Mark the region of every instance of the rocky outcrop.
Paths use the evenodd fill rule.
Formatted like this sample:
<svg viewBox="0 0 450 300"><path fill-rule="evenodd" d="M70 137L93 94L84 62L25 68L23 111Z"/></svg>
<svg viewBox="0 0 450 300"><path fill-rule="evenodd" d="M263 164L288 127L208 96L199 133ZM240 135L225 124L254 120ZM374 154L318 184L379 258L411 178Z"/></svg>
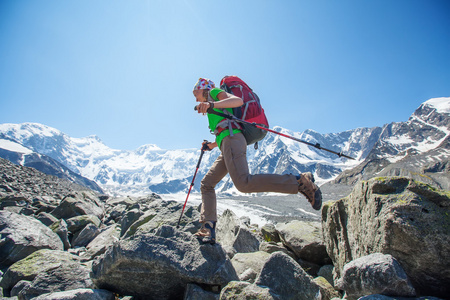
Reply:
<svg viewBox="0 0 450 300"><path fill-rule="evenodd" d="M77 289L73 290L43 294L32 299L36 300L114 300L115 296L112 292L104 290L96 289Z"/></svg>
<svg viewBox="0 0 450 300"><path fill-rule="evenodd" d="M38 201L49 202L59 200L63 197L71 193L79 191L89 191L89 189L66 180L53 176L42 173L33 168L16 165L5 159L0 158L0 198L8 197L12 198L17 197L21 197L30 203L33 203Z"/></svg>
<svg viewBox="0 0 450 300"><path fill-rule="evenodd" d="M63 244L59 236L46 226L37 220L31 217L18 214L13 212L3 211L0 210L0 233L1 237L0 248L0 268L4 268L26 257L36 251L42 249L46 249L63 250Z"/></svg>
<svg viewBox="0 0 450 300"><path fill-rule="evenodd" d="M397 260L406 272L418 294L446 297L450 291L450 262L448 258L450 254L450 193L442 190L438 190L422 183L406 178L392 177L394 178L376 178L358 183L351 194L346 198L325 205L322 211L322 226L326 247L335 267L335 271L339 276L343 276L344 266L351 261L370 254L379 253L390 254Z"/></svg>
<svg viewBox="0 0 450 300"><path fill-rule="evenodd" d="M354 260L344 266L342 277L338 285L340 289L346 291L347 300L355 300L365 295L378 294L397 296L415 296L416 292L405 272L398 262L390 255L386 255L379 253L375 253Z"/></svg>
<svg viewBox="0 0 450 300"><path fill-rule="evenodd" d="M138 233L113 245L100 259L93 263L92 274L94 281L98 287L114 291L120 294L132 295L144 299L174 299L183 294L187 284L192 283L214 286L225 286L228 282L238 279L235 271L221 246L201 245L193 235L182 232L171 226L163 225L153 234Z"/></svg>
<svg viewBox="0 0 450 300"><path fill-rule="evenodd" d="M236 216L231 210L225 210L223 214L219 218L217 224L217 240L225 249L230 257L233 257L235 253L244 253L255 252L259 250L260 240L257 235L253 234L249 224L244 221L246 220L238 219Z"/></svg>
<svg viewBox="0 0 450 300"><path fill-rule="evenodd" d="M87 266L83 264L78 256L59 250L53 250L44 249L35 252L10 266L3 276L0 282L0 286L6 294L11 294L11 296L19 296L20 299L30 299L37 296L54 291L62 291L80 288L93 288L93 283L89 275L90 270Z"/></svg>
<svg viewBox="0 0 450 300"><path fill-rule="evenodd" d="M295 260L281 252L276 252L269 257L263 266L254 284L243 282L232 282L222 290L220 299L268 299L287 300L291 299L302 300L307 300L322 299L319 287L313 280L313 278L306 273Z"/></svg>
<svg viewBox="0 0 450 300"><path fill-rule="evenodd" d="M322 239L322 230L320 222L290 221L292 222L277 225L276 227L282 242L284 246L294 252L296 256L300 259L320 265L324 265L331 262Z"/></svg>

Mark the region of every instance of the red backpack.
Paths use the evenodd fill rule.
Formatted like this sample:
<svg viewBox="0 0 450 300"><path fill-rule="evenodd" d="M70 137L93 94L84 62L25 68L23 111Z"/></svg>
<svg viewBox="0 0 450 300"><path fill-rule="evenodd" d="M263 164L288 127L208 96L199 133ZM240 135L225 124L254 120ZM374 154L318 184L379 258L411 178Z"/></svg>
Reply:
<svg viewBox="0 0 450 300"><path fill-rule="evenodd" d="M263 109L260 103L259 97L253 91L243 80L236 76L225 76L220 83L220 88L228 93L232 94L243 99L244 103L242 106L233 109L234 116L248 122L257 124L264 127L269 128L269 125ZM257 147L257 142L263 139L268 132L251 125L241 123L240 126L243 127L243 133L248 145L256 143L255 146L255 150Z"/></svg>

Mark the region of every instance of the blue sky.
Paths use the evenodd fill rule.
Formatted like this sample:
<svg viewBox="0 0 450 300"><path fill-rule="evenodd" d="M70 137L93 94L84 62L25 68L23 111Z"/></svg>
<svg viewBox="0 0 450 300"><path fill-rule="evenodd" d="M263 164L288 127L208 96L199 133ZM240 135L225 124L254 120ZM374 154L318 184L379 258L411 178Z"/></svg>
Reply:
<svg viewBox="0 0 450 300"><path fill-rule="evenodd" d="M97 135L110 147L117 149L134 149L145 144L155 144L164 149L199 148L203 139L213 139L208 130L206 118L192 111L195 104L191 89L199 77L207 77L218 83L223 75L239 75L259 94L271 126L277 125L295 131L310 129L323 133L334 133L356 128L378 126L395 121L405 121L422 102L434 97L450 96L450 0L307 1L300 0L286 1L228 1L156 0L114 1L0 0L0 123L38 122L56 128L73 137Z"/></svg>

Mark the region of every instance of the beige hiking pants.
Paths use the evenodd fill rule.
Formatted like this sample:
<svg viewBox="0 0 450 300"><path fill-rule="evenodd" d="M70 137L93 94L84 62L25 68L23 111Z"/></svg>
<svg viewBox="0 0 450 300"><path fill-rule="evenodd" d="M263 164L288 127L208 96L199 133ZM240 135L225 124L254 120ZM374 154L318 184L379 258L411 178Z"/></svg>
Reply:
<svg viewBox="0 0 450 300"><path fill-rule="evenodd" d="M244 137L242 133L237 133L232 136L228 136L223 139L221 146L221 153L205 176L201 182L202 204L200 222L211 221L217 221L216 201L215 186L229 173L232 180L235 186L239 191L244 193L263 192L275 192L291 194L298 194L298 184L295 175L262 174L250 175L249 172L246 154L247 145Z"/></svg>

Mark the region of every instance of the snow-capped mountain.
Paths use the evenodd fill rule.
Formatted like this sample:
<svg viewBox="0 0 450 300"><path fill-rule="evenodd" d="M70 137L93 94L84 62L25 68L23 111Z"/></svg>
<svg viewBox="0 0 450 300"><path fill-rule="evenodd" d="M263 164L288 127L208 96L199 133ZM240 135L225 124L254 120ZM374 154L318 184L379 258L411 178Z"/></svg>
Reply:
<svg viewBox="0 0 450 300"><path fill-rule="evenodd" d="M68 180L72 182L103 194L103 191L95 182L77 174L61 163L50 157L43 154L37 153L30 149L18 143L11 140L0 138L0 157L6 159L16 164L34 168L35 169L44 173Z"/></svg>
<svg viewBox="0 0 450 300"><path fill-rule="evenodd" d="M443 148L438 146L448 139L449 123L450 98L430 99L421 105L407 122L391 123L382 127L360 128L339 133L321 134L314 131L294 132L276 126L275 130L338 152L342 150L345 154L356 158L356 160L348 160L285 138L270 132L255 151L252 147L248 147L249 168L252 173L289 173L296 174L307 171L314 173L317 182L321 184L331 181L344 171L349 170L337 178L339 182L351 183L355 180L384 170L386 166L400 162L414 154L420 154ZM44 125L32 123L22 124L0 124L0 138L9 139L35 152L46 155L65 165L74 172L95 181L107 192L112 194L161 193L172 193L186 190L191 180L200 155L200 149L164 150L154 145L145 145L131 151L117 150L107 147L98 137L72 138L56 129ZM218 149L204 154L197 178L199 181L219 154ZM229 177L221 183L218 189L230 192L235 191ZM444 156L448 159L448 153L439 150L435 158L436 162ZM367 164L373 167L374 172L368 172ZM196 182L195 189L200 186Z"/></svg>
<svg viewBox="0 0 450 300"><path fill-rule="evenodd" d="M362 163L356 167L343 173L337 178L335 182L351 184L361 179L367 179L374 176L408 176L444 189L450 189L450 98L434 98L423 103L411 116L406 122L395 122L383 126L378 140Z"/></svg>
<svg viewBox="0 0 450 300"><path fill-rule="evenodd" d="M144 145L133 151L116 150L108 147L96 136L91 136L84 138L73 138L56 129L41 124L31 123L22 124L0 124L0 137L6 138L26 147L32 151L46 155L64 164L74 172L95 181L106 191L113 194L157 192L155 193L171 193L185 190L191 180L200 155L200 149L168 150L161 149L154 145ZM298 173L308 170L316 174L319 183L335 178L342 170L355 166L355 161L334 157L328 153L285 139L273 134L269 134L264 141L260 143L258 151L249 146L248 158L251 172ZM339 134L322 135L310 130L300 133L291 132L280 127L274 129L312 143L318 142L323 146L339 151L343 146L347 154L360 158L365 152L365 140L374 129L359 129ZM205 153L197 177L198 181L202 178L219 154L218 149ZM226 179L218 188L222 190L234 190L230 180ZM196 182L195 189L200 186Z"/></svg>

